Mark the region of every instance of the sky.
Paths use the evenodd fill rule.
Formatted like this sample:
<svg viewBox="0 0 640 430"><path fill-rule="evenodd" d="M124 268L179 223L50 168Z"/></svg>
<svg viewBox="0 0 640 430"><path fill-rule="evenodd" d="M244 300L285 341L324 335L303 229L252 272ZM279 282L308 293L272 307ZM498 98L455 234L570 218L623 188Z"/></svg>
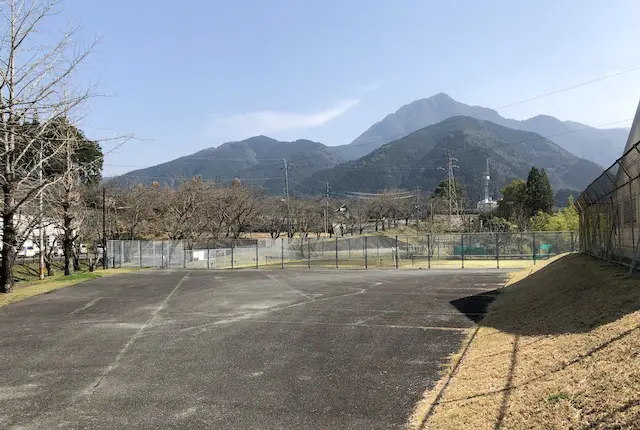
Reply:
<svg viewBox="0 0 640 430"><path fill-rule="evenodd" d="M224 142L264 134L281 140L310 139L329 145L348 144L370 126L409 102L443 92L464 103L496 108L505 117L525 119L542 113L599 127L629 126L640 97L640 45L636 33L640 4L637 0L584 1L570 0L538 0L534 2L455 0L334 0L312 1L288 0L185 0L181 2L158 0L64 0L61 12L45 23L51 33L75 24L82 28L75 38L85 46L98 37L98 46L74 78L76 85L97 85L98 96L89 101L79 125L92 139L110 139L131 134L134 138L115 148L117 140L105 140L105 177L168 161ZM500 107L597 79L602 80L550 96L504 108Z"/></svg>

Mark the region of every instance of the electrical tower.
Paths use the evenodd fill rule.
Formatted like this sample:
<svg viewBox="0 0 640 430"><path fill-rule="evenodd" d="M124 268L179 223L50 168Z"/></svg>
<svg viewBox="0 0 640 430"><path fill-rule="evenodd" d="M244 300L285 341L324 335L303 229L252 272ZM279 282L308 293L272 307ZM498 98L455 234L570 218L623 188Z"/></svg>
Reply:
<svg viewBox="0 0 640 430"><path fill-rule="evenodd" d="M449 229L451 229L452 220L455 210L456 216L458 213L457 188L455 183L454 172L454 168L460 167L454 164L454 161L458 161L452 155L450 150L447 150L447 194L449 210L448 217L448 221Z"/></svg>
<svg viewBox="0 0 640 430"><path fill-rule="evenodd" d="M490 181L489 159L487 159L486 164L486 168L484 186L484 202L487 203L490 201L489 189Z"/></svg>

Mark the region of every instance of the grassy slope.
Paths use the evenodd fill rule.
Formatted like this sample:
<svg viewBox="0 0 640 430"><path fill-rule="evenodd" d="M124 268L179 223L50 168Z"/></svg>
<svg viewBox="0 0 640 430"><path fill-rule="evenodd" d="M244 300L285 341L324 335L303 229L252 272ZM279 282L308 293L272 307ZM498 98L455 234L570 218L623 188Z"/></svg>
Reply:
<svg viewBox="0 0 640 430"><path fill-rule="evenodd" d="M579 255L569 255L555 261L504 289L493 304L451 381L425 425L428 429L525 429L640 428L640 277L624 278L625 270ZM425 398L435 398L433 391Z"/></svg>

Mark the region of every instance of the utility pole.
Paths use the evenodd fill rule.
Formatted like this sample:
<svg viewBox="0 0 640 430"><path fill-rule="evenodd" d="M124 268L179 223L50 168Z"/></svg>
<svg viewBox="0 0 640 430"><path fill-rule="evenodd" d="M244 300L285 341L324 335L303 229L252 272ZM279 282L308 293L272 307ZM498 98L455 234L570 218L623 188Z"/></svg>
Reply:
<svg viewBox="0 0 640 430"><path fill-rule="evenodd" d="M330 187L329 182L326 182L326 195L325 204L326 202L325 209L325 235L328 235L329 231L328 224L329 204L329 191Z"/></svg>
<svg viewBox="0 0 640 430"><path fill-rule="evenodd" d="M287 232L289 239L291 236L291 230L290 213L289 190L289 184L288 173L289 165L287 162L286 158L283 158L284 169L285 173L285 194L287 209Z"/></svg>
<svg viewBox="0 0 640 430"><path fill-rule="evenodd" d="M448 194L449 216L449 224L452 216L452 199L453 193L452 195L453 185L453 161L451 156L451 152L452 151L448 150L447 155L447 161L448 183Z"/></svg>
<svg viewBox="0 0 640 430"><path fill-rule="evenodd" d="M103 185L102 190L102 221L103 233L102 231L103 238L102 243L103 241L103 269L108 269L107 256L107 250L106 227L106 189Z"/></svg>
<svg viewBox="0 0 640 430"><path fill-rule="evenodd" d="M419 227L420 216L419 199L419 192L420 192L419 188L416 188L415 193L415 197L414 212L416 219L416 230L418 237L419 235L419 231L418 233Z"/></svg>
<svg viewBox="0 0 640 430"><path fill-rule="evenodd" d="M39 279L42 280L44 279L44 266L45 268L44 259L44 242L43 219L43 194L42 190L43 182L43 141L44 140L40 139L39 167L39 188L40 186L39 195Z"/></svg>

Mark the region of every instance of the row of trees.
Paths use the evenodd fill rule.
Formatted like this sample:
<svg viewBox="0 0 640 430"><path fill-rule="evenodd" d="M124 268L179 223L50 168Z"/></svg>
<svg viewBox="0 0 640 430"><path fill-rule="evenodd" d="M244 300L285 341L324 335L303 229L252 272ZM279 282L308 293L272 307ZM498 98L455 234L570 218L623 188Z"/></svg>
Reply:
<svg viewBox="0 0 640 430"><path fill-rule="evenodd" d="M17 251L44 222L57 225L61 232L59 239L65 254L65 274L73 270L73 244L77 239L83 219L86 189L99 181L102 169L102 154L99 143L88 140L76 125L79 110L94 93L92 87L82 88L74 78L75 73L93 50L95 43L82 47L74 39L78 29L71 28L53 42L42 38L47 20L58 12L59 0L5 0L0 3L0 191L2 195L2 247L0 265L0 292L11 292L14 282L14 269ZM48 243L40 243L41 254L50 254L53 247Z"/></svg>
<svg viewBox="0 0 640 430"><path fill-rule="evenodd" d="M108 237L124 239L168 239L193 241L203 239L237 239L249 232L269 233L272 238L315 235L328 234L361 234L367 229L377 231L412 223L424 231L435 232L461 228L500 231L533 229L547 230L552 226L562 229L574 229L574 219L559 222L559 215L551 215L553 206L553 194L545 171L532 167L527 181L515 180L503 188L503 196L495 213L484 215L482 227L469 221L460 209L465 206L465 195L463 187L456 183L450 188L445 180L429 195L396 190L354 197L331 197L329 202L324 197L296 198L268 197L259 189L248 187L236 180L229 185L221 185L195 178L184 180L176 187L162 187L156 183L150 185L136 184L127 188L112 187L108 192ZM453 225L447 220L451 204L454 208L454 217L462 218ZM571 217L575 210L571 204L560 213Z"/></svg>
<svg viewBox="0 0 640 430"><path fill-rule="evenodd" d="M339 198L333 197L328 201L323 197L296 198L268 197L261 190L246 186L237 180L228 185L221 185L195 178L181 181L177 187L161 187L157 182L150 185L137 184L124 188L114 186L109 188L106 209L108 213L107 234L110 238L130 239L145 238L165 238L175 240L186 240L238 238L248 232L258 232L269 233L272 238L317 235L324 233L333 234L338 227L340 234L361 234L368 225L376 231L396 226L401 222L429 221L435 212L445 212L448 207L448 198L437 191L428 196L393 190L373 195Z"/></svg>
<svg viewBox="0 0 640 430"><path fill-rule="evenodd" d="M573 203L573 197L569 196L566 206L554 214L553 210L554 204L554 196L546 173L543 169L539 170L533 166L528 175L527 182L519 179L514 180L502 189L502 198L499 202L497 211L487 221L488 227L503 230L512 229L542 231L578 231L578 215Z"/></svg>

